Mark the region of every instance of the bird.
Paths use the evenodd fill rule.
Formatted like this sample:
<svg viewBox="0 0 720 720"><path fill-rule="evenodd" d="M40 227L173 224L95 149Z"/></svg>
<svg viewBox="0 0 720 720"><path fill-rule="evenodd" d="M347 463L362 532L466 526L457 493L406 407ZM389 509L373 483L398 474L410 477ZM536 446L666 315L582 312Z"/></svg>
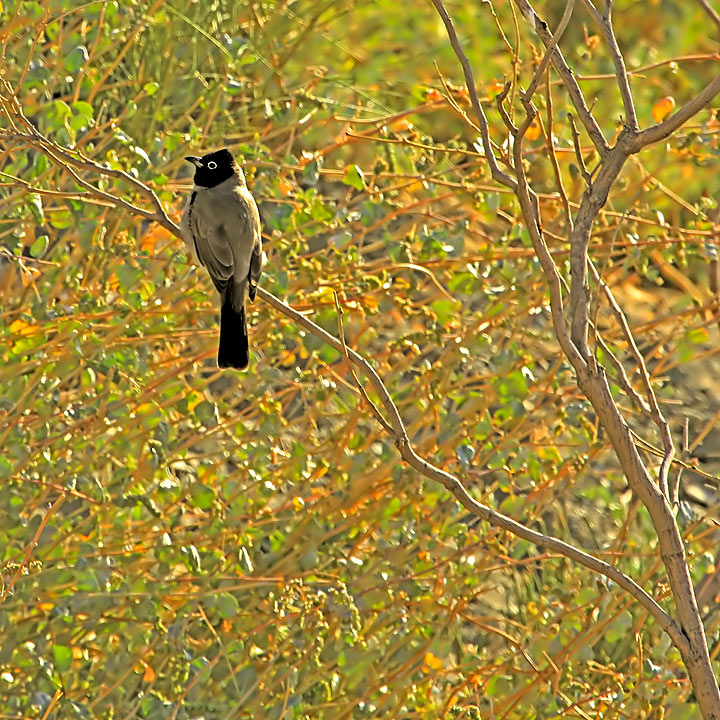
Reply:
<svg viewBox="0 0 720 720"><path fill-rule="evenodd" d="M190 155L184 159L195 166L194 185L186 204L180 226L183 239L207 271L220 296L220 331L217 361L218 367L246 370L249 364L249 349L245 301L247 296L254 302L262 269L262 247L260 215L254 197L248 189L243 171L230 151L225 148L199 157Z"/></svg>

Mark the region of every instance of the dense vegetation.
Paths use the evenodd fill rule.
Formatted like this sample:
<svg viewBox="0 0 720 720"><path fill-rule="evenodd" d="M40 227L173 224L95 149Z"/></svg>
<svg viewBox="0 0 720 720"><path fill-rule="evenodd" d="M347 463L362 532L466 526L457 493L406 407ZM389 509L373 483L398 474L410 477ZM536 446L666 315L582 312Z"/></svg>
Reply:
<svg viewBox="0 0 720 720"><path fill-rule="evenodd" d="M394 444L360 398L344 357L262 301L251 308L252 365L247 375L216 370L217 314L213 286L176 237L134 210L153 211L134 184L81 166L27 137L27 119L46 139L149 184L176 223L191 184L186 155L228 146L239 156L262 212L267 260L263 286L338 336L337 296L346 343L373 362L400 411L417 453L458 476L476 498L529 526L585 548L630 574L663 605L667 595L653 527L634 499L552 333L545 283L514 197L491 180L478 138L461 116L471 111L459 66L432 4L333 0L238 2L8 0L1 6L0 329L0 717L61 718L626 718L699 716L679 654L644 610L610 582L471 517L445 490L402 464ZM717 397L701 400L691 379L701 376L717 349L714 225L720 123L708 109L668 140L629 163L601 214L591 245L594 262L627 310L661 397L673 403L676 430L690 416L690 454L715 439ZM717 71L708 18L698 3L626 2L614 11L642 125L653 122L700 90ZM536 37L506 2L451 4L498 146L506 134L493 100L508 79L527 86L542 53ZM564 212L546 145L550 117L558 166L571 204L583 193L562 87L552 72L536 98L542 112L526 138L526 159L555 261L567 272ZM606 134L620 131L622 109L606 49L579 3L561 44ZM715 573L717 535L697 509L683 503L680 514L696 583ZM620 356L628 349L612 316L597 299L592 312ZM659 437L640 417L634 427L651 464ZM547 1L537 8L554 28L565 4ZM714 658L720 618L709 611L705 625ZM589 167L593 149L581 134ZM509 107L523 113L513 90Z"/></svg>

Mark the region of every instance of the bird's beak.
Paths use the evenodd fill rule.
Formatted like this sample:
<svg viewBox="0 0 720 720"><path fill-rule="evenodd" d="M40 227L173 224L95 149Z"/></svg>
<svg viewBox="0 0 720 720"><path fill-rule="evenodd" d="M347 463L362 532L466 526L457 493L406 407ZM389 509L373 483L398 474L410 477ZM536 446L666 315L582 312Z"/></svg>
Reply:
<svg viewBox="0 0 720 720"><path fill-rule="evenodd" d="M184 159L199 168L200 167L202 166L202 160L200 157L194 156L188 156L184 158Z"/></svg>

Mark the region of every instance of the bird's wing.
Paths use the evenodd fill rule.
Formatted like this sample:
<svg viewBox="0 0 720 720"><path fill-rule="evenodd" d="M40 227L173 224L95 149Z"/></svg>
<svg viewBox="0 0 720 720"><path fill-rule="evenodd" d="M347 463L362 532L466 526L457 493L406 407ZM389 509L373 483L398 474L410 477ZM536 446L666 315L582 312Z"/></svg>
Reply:
<svg viewBox="0 0 720 720"><path fill-rule="evenodd" d="M233 252L223 227L222 216L218 214L217 204L207 192L197 193L194 201L188 208L189 219L188 223L199 261L206 267L217 290L223 295L234 272L234 261Z"/></svg>
<svg viewBox="0 0 720 720"><path fill-rule="evenodd" d="M250 263L249 274L248 278L249 282L248 287L248 293L251 301L255 300L256 291L262 271L262 248L260 243L256 243L254 247Z"/></svg>

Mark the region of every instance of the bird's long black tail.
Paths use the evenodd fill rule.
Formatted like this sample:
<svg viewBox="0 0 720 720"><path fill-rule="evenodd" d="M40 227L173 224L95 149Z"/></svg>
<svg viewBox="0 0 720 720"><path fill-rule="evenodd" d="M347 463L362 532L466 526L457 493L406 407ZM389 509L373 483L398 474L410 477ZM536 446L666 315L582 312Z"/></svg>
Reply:
<svg viewBox="0 0 720 720"><path fill-rule="evenodd" d="M245 308L239 312L234 309L230 292L223 299L220 322L220 335L217 361L219 369L231 367L240 370L246 370L249 364L249 347Z"/></svg>

